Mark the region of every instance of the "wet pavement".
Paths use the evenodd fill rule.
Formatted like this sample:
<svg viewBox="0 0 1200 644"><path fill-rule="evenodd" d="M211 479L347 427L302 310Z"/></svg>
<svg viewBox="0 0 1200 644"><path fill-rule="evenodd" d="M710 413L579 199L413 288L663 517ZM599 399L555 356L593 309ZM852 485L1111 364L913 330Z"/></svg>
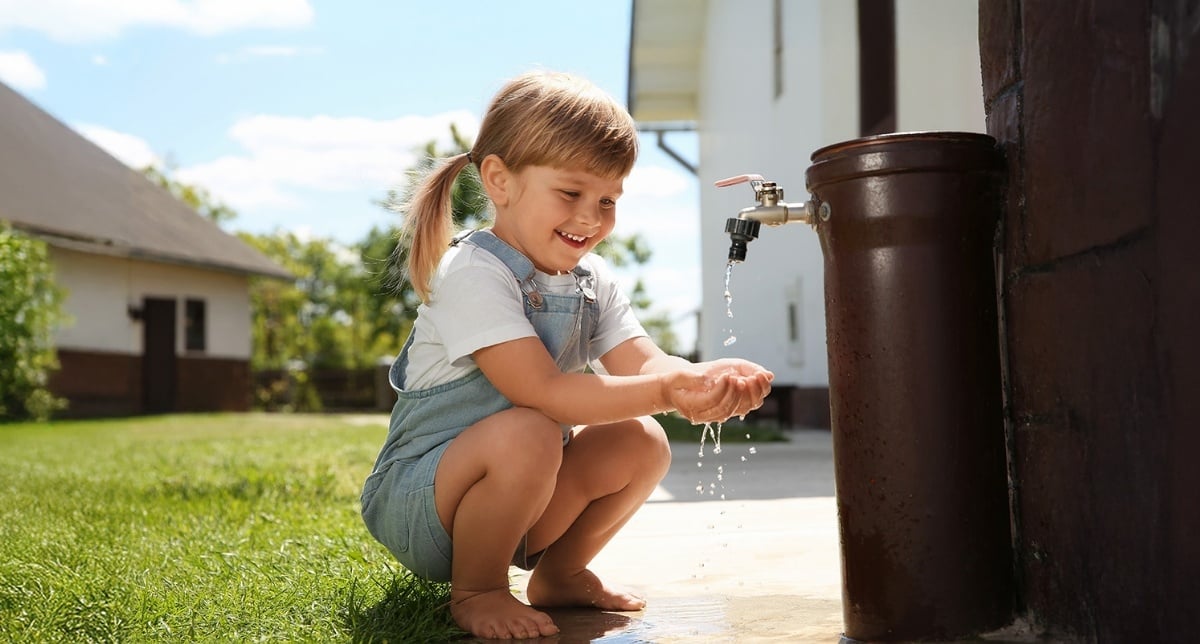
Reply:
<svg viewBox="0 0 1200 644"><path fill-rule="evenodd" d="M695 443L674 443L672 469L646 505L594 561L591 568L605 581L633 589L647 599L647 609L635 612L608 612L589 610L548 610L561 629L559 636L542 641L620 643L839 642L842 624L838 535L830 432L822 430L795 430L787 443L725 443L717 454L709 442L700 456L699 432ZM512 578L519 596L523 596L527 573Z"/></svg>

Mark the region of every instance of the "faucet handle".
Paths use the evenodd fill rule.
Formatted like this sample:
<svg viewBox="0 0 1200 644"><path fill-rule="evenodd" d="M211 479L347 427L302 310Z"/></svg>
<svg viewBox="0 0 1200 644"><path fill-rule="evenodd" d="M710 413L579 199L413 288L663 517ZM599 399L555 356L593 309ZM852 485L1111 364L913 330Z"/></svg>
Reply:
<svg viewBox="0 0 1200 644"><path fill-rule="evenodd" d="M765 181L764 177L758 174L744 174L716 181L715 184L716 187L725 187L742 183L749 182L757 197L761 190L761 186Z"/></svg>

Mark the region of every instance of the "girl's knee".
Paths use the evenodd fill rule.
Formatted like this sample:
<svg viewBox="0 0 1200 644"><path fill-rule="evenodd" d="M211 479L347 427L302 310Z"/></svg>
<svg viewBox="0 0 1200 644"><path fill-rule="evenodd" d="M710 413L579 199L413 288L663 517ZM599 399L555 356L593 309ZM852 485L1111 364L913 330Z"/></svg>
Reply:
<svg viewBox="0 0 1200 644"><path fill-rule="evenodd" d="M659 470L663 476L669 467L672 455L669 442L661 425L653 417L645 416L630 421L637 424L641 431L631 432L633 438L637 441L636 452L643 459L646 467Z"/></svg>
<svg viewBox="0 0 1200 644"><path fill-rule="evenodd" d="M490 436L489 443L495 447L495 457L510 466L531 465L543 465L556 470L562 459L563 437L562 428L557 422L538 411L526 408L514 408L503 412L505 417L488 429Z"/></svg>

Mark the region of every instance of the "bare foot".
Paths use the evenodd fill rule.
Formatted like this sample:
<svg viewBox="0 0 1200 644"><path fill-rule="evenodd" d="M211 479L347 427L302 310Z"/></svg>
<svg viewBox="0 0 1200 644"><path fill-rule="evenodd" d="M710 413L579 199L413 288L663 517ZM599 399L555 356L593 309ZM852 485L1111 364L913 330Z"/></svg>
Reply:
<svg viewBox="0 0 1200 644"><path fill-rule="evenodd" d="M488 591L477 592L452 590L450 608L451 614L458 626L477 637L487 639L519 639L545 637L557 634L559 630L549 616L521 602L505 588Z"/></svg>
<svg viewBox="0 0 1200 644"><path fill-rule="evenodd" d="M528 582L526 593L532 605L542 607L593 607L605 610L624 611L634 611L643 609L646 604L644 599L627 591L607 586L591 571L585 569L575 574L564 577L556 577L543 573L541 568L535 568Z"/></svg>

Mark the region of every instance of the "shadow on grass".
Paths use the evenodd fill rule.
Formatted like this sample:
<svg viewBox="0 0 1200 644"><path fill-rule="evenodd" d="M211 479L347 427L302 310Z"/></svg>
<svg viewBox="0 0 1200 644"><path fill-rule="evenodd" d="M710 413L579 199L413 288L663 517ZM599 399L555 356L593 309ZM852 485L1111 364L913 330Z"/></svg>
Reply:
<svg viewBox="0 0 1200 644"><path fill-rule="evenodd" d="M358 579L354 581L348 593L344 625L353 642L362 643L406 642L442 642L459 640L467 636L453 621L448 608L450 597L450 584L426 581L403 569L398 569L385 579L373 579L367 582L373 587L364 588Z"/></svg>

